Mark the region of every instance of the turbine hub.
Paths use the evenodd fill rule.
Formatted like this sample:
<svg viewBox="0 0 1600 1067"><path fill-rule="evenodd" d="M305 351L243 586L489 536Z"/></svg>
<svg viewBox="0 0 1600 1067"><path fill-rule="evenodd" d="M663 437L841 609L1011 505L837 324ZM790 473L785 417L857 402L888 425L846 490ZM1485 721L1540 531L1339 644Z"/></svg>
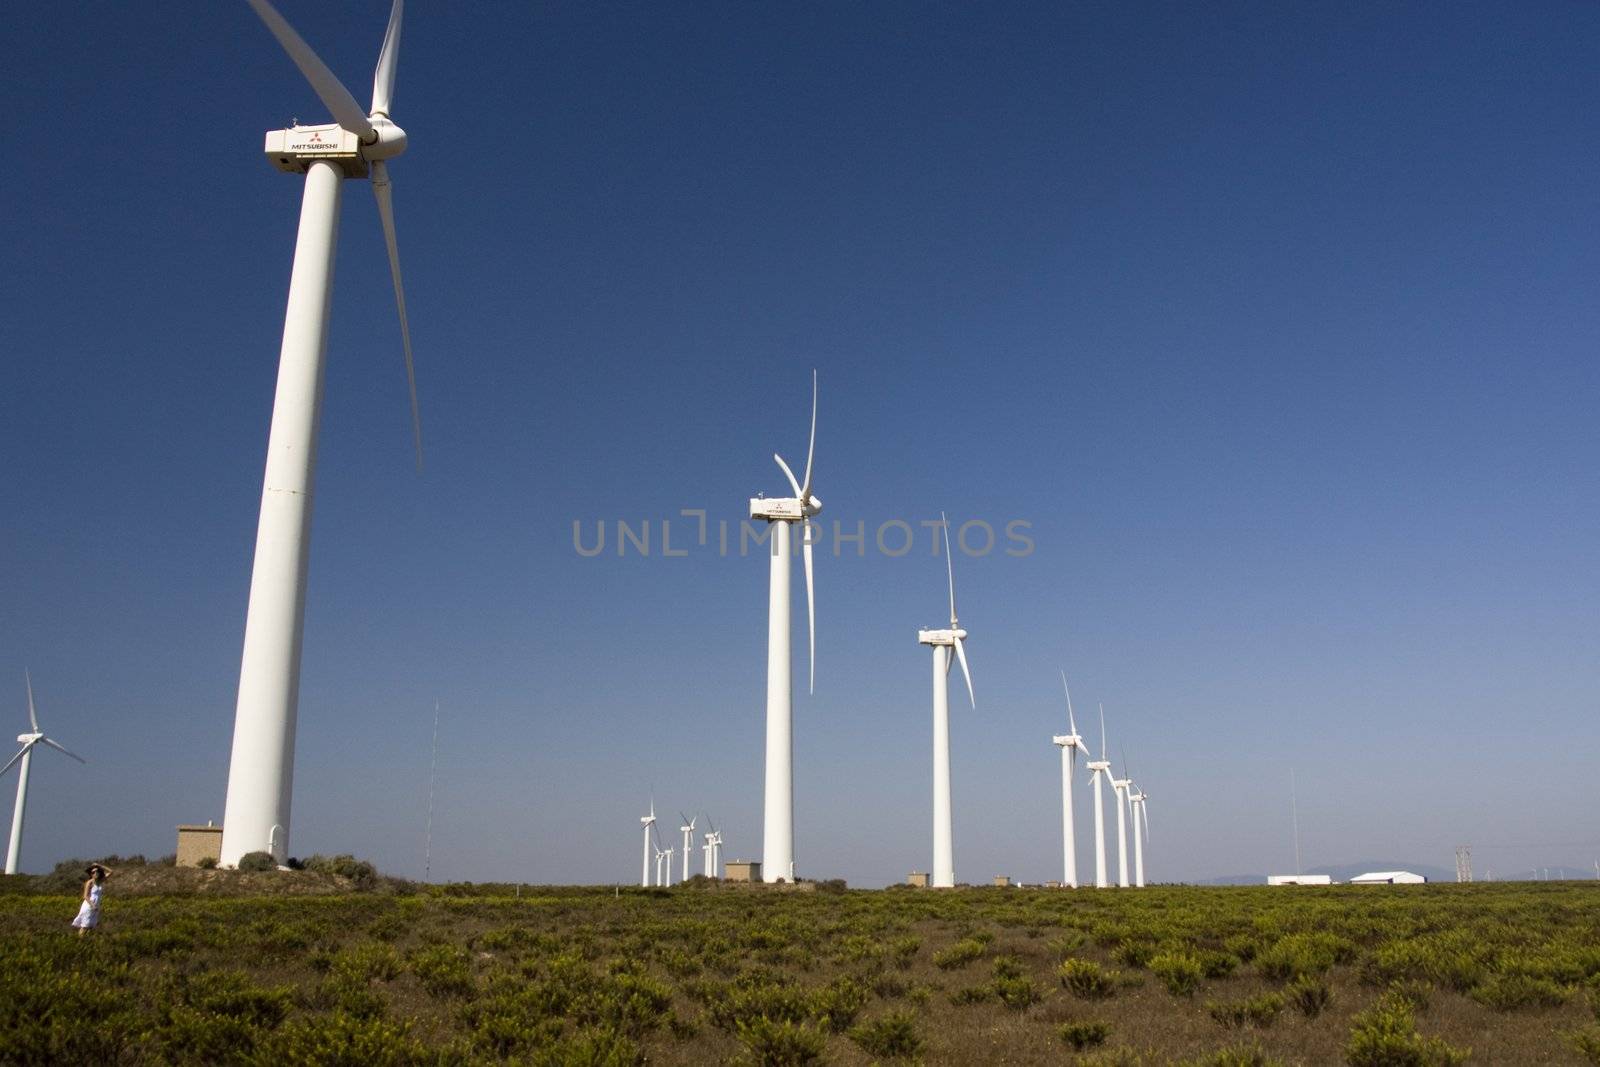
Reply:
<svg viewBox="0 0 1600 1067"><path fill-rule="evenodd" d="M377 135L375 141L362 145L362 155L369 160L386 160L399 155L405 150L407 143L407 136L404 130L390 120L387 115L375 111L369 118Z"/></svg>

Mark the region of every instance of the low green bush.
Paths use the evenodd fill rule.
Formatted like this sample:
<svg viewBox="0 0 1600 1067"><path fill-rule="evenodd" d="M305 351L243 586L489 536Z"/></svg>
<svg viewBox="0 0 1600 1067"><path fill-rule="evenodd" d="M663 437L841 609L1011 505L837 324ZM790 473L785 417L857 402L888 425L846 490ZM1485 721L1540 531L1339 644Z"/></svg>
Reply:
<svg viewBox="0 0 1600 1067"><path fill-rule="evenodd" d="M410 954L408 961L410 969L424 988L433 996L443 998L471 996L477 990L467 953L463 949L450 945L439 945L417 949Z"/></svg>
<svg viewBox="0 0 1600 1067"><path fill-rule="evenodd" d="M1600 1065L1600 1026L1590 1026L1566 1034L1567 1044L1590 1064Z"/></svg>
<svg viewBox="0 0 1600 1067"><path fill-rule="evenodd" d="M1116 984L1117 972L1108 971L1095 962L1078 958L1071 958L1061 964L1057 971L1063 986L1070 992L1081 999L1103 999L1113 995Z"/></svg>
<svg viewBox="0 0 1600 1067"><path fill-rule="evenodd" d="M915 1059L922 1053L923 1043L917 1032L914 1013L902 1009L859 1023L849 1031L848 1035L852 1041L870 1056L888 1059Z"/></svg>
<svg viewBox="0 0 1600 1067"><path fill-rule="evenodd" d="M1308 1019L1315 1019L1327 1008L1331 1001L1331 990L1323 979L1303 974L1285 987L1283 995L1287 1002Z"/></svg>
<svg viewBox="0 0 1600 1067"><path fill-rule="evenodd" d="M1164 982L1169 992L1176 996L1192 996L1199 988L1204 975L1204 970L1199 960L1183 952L1163 952L1149 960L1149 969Z"/></svg>
<svg viewBox="0 0 1600 1067"><path fill-rule="evenodd" d="M1468 1058L1469 1050L1456 1049L1437 1037L1425 1037L1417 1032L1411 1007L1402 999L1386 995L1373 1007L1357 1016L1345 1049L1346 1060L1350 1067L1452 1067Z"/></svg>
<svg viewBox="0 0 1600 1067"><path fill-rule="evenodd" d="M437 1058L411 1035L408 1024L351 1016L340 1011L328 1016L297 1019L279 1027L248 1061L263 1067L412 1067L433 1062Z"/></svg>
<svg viewBox="0 0 1600 1067"><path fill-rule="evenodd" d="M1225 1048L1196 1058L1179 1061L1178 1067L1278 1067L1284 1062L1270 1056L1258 1043Z"/></svg>
<svg viewBox="0 0 1600 1067"><path fill-rule="evenodd" d="M1287 980L1306 974L1322 974L1338 963L1345 963L1354 958L1355 946L1345 939L1330 933L1314 932L1290 934L1282 937L1255 957L1255 963L1259 971L1268 979Z"/></svg>
<svg viewBox="0 0 1600 1067"><path fill-rule="evenodd" d="M1474 987L1468 995L1477 1002L1498 1011L1510 1011L1523 1009L1556 1007L1566 1002L1570 994L1565 988L1548 978L1514 974L1494 974Z"/></svg>
<svg viewBox="0 0 1600 1067"><path fill-rule="evenodd" d="M982 957L985 951L984 942L976 938L965 938L933 954L933 962L939 969L948 970L961 968Z"/></svg>
<svg viewBox="0 0 1600 1067"><path fill-rule="evenodd" d="M737 1033L744 1046L732 1062L740 1067L807 1067L824 1062L826 1043L823 1033L811 1027L790 1021L775 1021L763 1018L739 1024Z"/></svg>
<svg viewBox="0 0 1600 1067"><path fill-rule="evenodd" d="M255 851L244 854L238 861L237 870L244 872L256 872L276 870L277 866L276 860L270 853L263 851Z"/></svg>
<svg viewBox="0 0 1600 1067"><path fill-rule="evenodd" d="M1099 1021L1080 1021L1062 1024L1057 1031L1059 1038L1073 1049L1080 1052L1100 1046L1107 1040L1111 1029L1107 1023Z"/></svg>
<svg viewBox="0 0 1600 1067"><path fill-rule="evenodd" d="M1271 1026L1285 1007L1285 998L1277 993L1267 993L1241 1000L1224 1002L1207 1002L1206 1007L1207 1013L1216 1021L1226 1027L1237 1029L1248 1025L1263 1028Z"/></svg>

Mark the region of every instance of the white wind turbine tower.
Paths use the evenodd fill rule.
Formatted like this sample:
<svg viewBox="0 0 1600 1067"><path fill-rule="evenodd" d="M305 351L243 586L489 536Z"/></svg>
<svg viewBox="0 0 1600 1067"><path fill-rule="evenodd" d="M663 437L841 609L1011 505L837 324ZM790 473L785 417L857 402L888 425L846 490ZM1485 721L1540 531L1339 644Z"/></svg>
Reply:
<svg viewBox="0 0 1600 1067"><path fill-rule="evenodd" d="M1110 764L1106 757L1106 736L1102 703L1099 708L1102 733L1102 753L1100 759L1087 762L1086 766L1093 772L1091 779L1094 803L1095 836L1096 888L1108 888L1104 823L1102 777L1110 779Z"/></svg>
<svg viewBox="0 0 1600 1067"><path fill-rule="evenodd" d="M720 878L722 873L721 856L723 841L722 832L716 829L707 817L710 831L706 839L710 850L709 854L710 868L707 872L708 877Z"/></svg>
<svg viewBox="0 0 1600 1067"><path fill-rule="evenodd" d="M650 880L651 841L656 820L652 796L648 815L640 818L643 832L643 843L641 887L649 887Z"/></svg>
<svg viewBox="0 0 1600 1067"><path fill-rule="evenodd" d="M655 852L656 858L656 886L661 887L671 886L672 859L674 850L670 847L664 850L657 847ZM665 872L663 876L663 865Z"/></svg>
<svg viewBox="0 0 1600 1067"><path fill-rule="evenodd" d="M682 857L682 871L681 880L687 880L690 875L690 868L692 839L698 817L691 819L680 811L680 817L684 819L684 823L680 825L680 830L683 836Z"/></svg>
<svg viewBox="0 0 1600 1067"><path fill-rule="evenodd" d="M941 512L950 600L950 624L948 629L918 631L918 642L933 648L933 845L932 887L949 888L955 885L953 866L953 838L949 740L948 685L952 648L962 667L972 705L975 711L975 697L964 645L968 632L958 626L947 520Z"/></svg>
<svg viewBox="0 0 1600 1067"><path fill-rule="evenodd" d="M810 639L810 691L814 692L815 639L812 517L820 512L823 503L811 492L817 408L817 382L814 370L810 441L803 481L798 481L780 454L773 454L795 493L792 498L751 498L750 518L767 520L770 528L768 672L762 877L765 882L792 881L795 875L793 835L792 697L790 580L791 576L791 525L802 523L802 551L807 593L808 624Z"/></svg>
<svg viewBox="0 0 1600 1067"><path fill-rule="evenodd" d="M1062 786L1064 853L1064 875L1063 884L1078 889L1075 841L1075 830L1072 791L1077 750L1082 748L1086 756L1090 755L1086 745L1076 729L1075 722L1067 679L1063 669L1061 673L1069 714L1069 735L1054 735L1053 743L1061 748L1062 758Z"/></svg>
<svg viewBox="0 0 1600 1067"><path fill-rule="evenodd" d="M1130 783L1128 797L1130 816L1133 826L1134 850L1134 887L1145 888L1144 857L1144 843L1148 836L1149 826L1146 806L1147 796L1140 787L1133 783L1125 762L1125 772L1129 774Z"/></svg>
<svg viewBox="0 0 1600 1067"><path fill-rule="evenodd" d="M1108 771L1117 804L1118 864L1118 887L1126 888L1130 886L1127 858L1126 806L1130 789L1131 781L1128 777L1116 778Z"/></svg>
<svg viewBox="0 0 1600 1067"><path fill-rule="evenodd" d="M86 761L43 734L38 722L31 685L31 676L25 671L31 732L19 735L17 739L22 748L0 770L0 776L20 761L18 787L4 873L11 876L17 873L25 818L25 811L33 750L40 744L53 748L82 763Z"/></svg>
<svg viewBox="0 0 1600 1067"><path fill-rule="evenodd" d="M334 116L334 124L273 131L265 139L268 159L283 171L305 174L303 201L289 288L245 629L220 862L233 867L246 852L267 851L281 864L287 855L315 458L341 193L346 179L370 177L385 238L398 311L419 469L421 465L420 420L386 161L404 151L408 137L390 118L404 1L394 0L375 73L371 111L364 111L341 82L267 0L247 0Z"/></svg>

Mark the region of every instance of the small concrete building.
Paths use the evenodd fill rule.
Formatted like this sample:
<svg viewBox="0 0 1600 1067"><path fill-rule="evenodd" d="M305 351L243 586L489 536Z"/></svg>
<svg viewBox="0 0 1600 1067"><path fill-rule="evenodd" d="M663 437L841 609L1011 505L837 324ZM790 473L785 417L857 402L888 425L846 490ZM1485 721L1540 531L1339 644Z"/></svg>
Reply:
<svg viewBox="0 0 1600 1067"><path fill-rule="evenodd" d="M1011 881L1010 876L1001 875L996 875L993 880L994 887L1011 887Z"/></svg>
<svg viewBox="0 0 1600 1067"><path fill-rule="evenodd" d="M202 859L219 860L222 832L222 827L213 825L209 822L205 825L178 825L177 831L176 867L200 867Z"/></svg>
<svg viewBox="0 0 1600 1067"><path fill-rule="evenodd" d="M1349 883L1353 885L1410 884L1421 884L1426 882L1426 878L1422 875L1406 871L1383 871L1381 872L1370 872L1353 877Z"/></svg>
<svg viewBox="0 0 1600 1067"><path fill-rule="evenodd" d="M1061 888L1061 882L1054 880L1049 880L1044 883L1044 887L1048 889L1057 889Z"/></svg>
<svg viewBox="0 0 1600 1067"><path fill-rule="evenodd" d="M730 882L762 882L761 861L739 860L735 860L725 863L724 879Z"/></svg>
<svg viewBox="0 0 1600 1067"><path fill-rule="evenodd" d="M927 888L930 884L930 875L925 872L912 871L908 876L907 884L913 887L922 888Z"/></svg>
<svg viewBox="0 0 1600 1067"><path fill-rule="evenodd" d="M1270 886L1295 885L1320 885L1324 886L1332 884L1331 876L1327 875L1269 875L1266 882Z"/></svg>

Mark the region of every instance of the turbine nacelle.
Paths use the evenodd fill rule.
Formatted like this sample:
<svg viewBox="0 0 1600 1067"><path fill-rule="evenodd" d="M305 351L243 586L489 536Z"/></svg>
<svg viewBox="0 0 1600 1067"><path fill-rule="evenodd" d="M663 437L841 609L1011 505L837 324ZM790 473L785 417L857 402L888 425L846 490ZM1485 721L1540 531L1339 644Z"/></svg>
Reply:
<svg viewBox="0 0 1600 1067"><path fill-rule="evenodd" d="M948 629L918 630L918 643L934 646L953 646L959 641L963 641L969 636L966 630L958 628Z"/></svg>
<svg viewBox="0 0 1600 1067"><path fill-rule="evenodd" d="M1110 763L1106 760L1092 760L1086 763L1086 767L1091 770L1097 772L1106 772L1109 779Z"/></svg>
<svg viewBox="0 0 1600 1067"><path fill-rule="evenodd" d="M1067 735L1055 735L1052 740L1054 744L1063 747L1070 747L1081 748L1087 751L1087 747L1082 737L1076 734L1069 734Z"/></svg>

